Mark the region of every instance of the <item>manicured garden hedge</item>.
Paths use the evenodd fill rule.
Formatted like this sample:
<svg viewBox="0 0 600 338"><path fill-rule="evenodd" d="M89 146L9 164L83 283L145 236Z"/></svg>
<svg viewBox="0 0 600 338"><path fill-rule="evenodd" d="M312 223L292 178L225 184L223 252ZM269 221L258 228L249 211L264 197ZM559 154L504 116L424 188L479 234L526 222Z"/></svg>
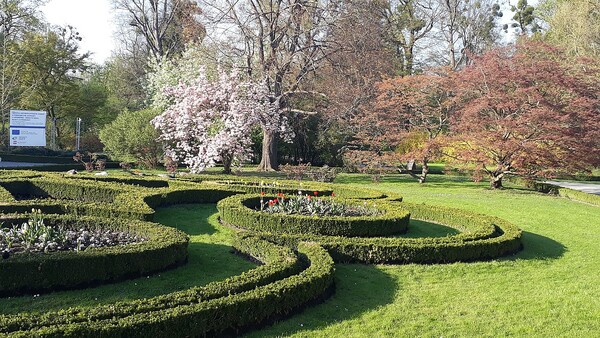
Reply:
<svg viewBox="0 0 600 338"><path fill-rule="evenodd" d="M45 215L46 225L57 225L65 228L108 229L132 233L147 239L143 242L119 246L99 248L91 248L78 252L69 251L46 253L23 253L12 255L7 259L0 260L0 295L41 292L80 287L89 284L117 281L126 278L141 276L182 264L187 260L188 237L178 230L146 222L128 220L106 219L87 217L77 217L65 215ZM6 218L4 224L11 223Z"/></svg>
<svg viewBox="0 0 600 338"><path fill-rule="evenodd" d="M306 268L301 271L279 279L281 273L286 274L293 271L297 265L295 260L290 257L290 251L253 237L241 237L238 243L240 250L258 251L264 256L278 257L272 261L267 263L268 268L259 267L248 273L256 277L263 276L257 280L234 277L226 281L212 283L204 287L169 294L145 300L139 300L89 308L72 308L68 310L37 315L25 314L0 316L0 332L9 337L30 337L34 336L57 337L166 337L218 335L225 331L235 332L249 326L253 326L277 316L286 315L313 300L325 296L332 289L334 268L333 262L324 250L315 244L301 243L297 248Z"/></svg>
<svg viewBox="0 0 600 338"><path fill-rule="evenodd" d="M97 182L73 182L68 180L50 177L39 177L41 178L21 179L12 179L0 181L0 186L10 192L13 197L20 197L25 199L48 198L63 200L73 200L83 202L95 202L108 203L112 202L116 196L124 191L115 186Z"/></svg>
<svg viewBox="0 0 600 338"><path fill-rule="evenodd" d="M292 313L313 301L327 296L333 289L334 261L377 263L440 263L492 259L518 251L521 247L521 230L501 219L450 208L404 203L401 197L374 191L314 182L283 181L268 188L248 179L224 181L224 177L209 175L172 180L84 176L64 178L54 174L34 175L24 171L23 176L0 173L0 213L23 213L34 207L48 213L65 215L44 216L48 221L70 226L74 224L125 229L148 238L147 242L118 247L91 249L80 252L15 255L0 263L0 294L75 287L90 283L110 281L152 272L186 261L187 237L174 229L138 220L152 220L155 209L162 206L186 203L217 203L223 222L247 229L236 236L233 245L239 252L264 263L248 272L217 282L155 297L92 307L77 307L37 314L25 313L0 316L0 334L12 337L174 337L236 335L244 330ZM385 212L382 216L339 218L320 218L260 213L254 210L260 198L257 192L297 194L299 188L310 195L316 190L320 196L335 194L337 199L356 204L368 203ZM442 224L458 229L462 233L441 238L368 237L396 234L406 229L410 217ZM48 198L44 200L16 200L15 196L30 198ZM93 214L104 218L84 217Z"/></svg>
<svg viewBox="0 0 600 338"><path fill-rule="evenodd" d="M309 233L303 234L285 234L260 231L258 235L268 240L293 247L303 241L311 241L319 243L328 250L336 262L354 262L399 264L418 263L422 264L439 263L448 263L460 261L488 260L515 253L522 248L521 240L521 231L514 225L498 218L472 213L458 209L403 203L403 208L411 212L419 219L441 223L466 232L457 235L439 238L386 238L382 237L368 238L352 238L337 236L322 236Z"/></svg>
<svg viewBox="0 0 600 338"><path fill-rule="evenodd" d="M534 182L533 187L536 191L553 194L570 199L599 206L600 206L600 196L571 189L547 183Z"/></svg>
<svg viewBox="0 0 600 338"><path fill-rule="evenodd" d="M277 233L298 234L314 234L351 237L362 236L368 237L393 235L405 232L409 223L410 214L398 205L394 205L384 201L378 201L373 208L385 212L381 215L367 216L343 217L339 216L319 217L299 215L273 214L258 211L260 204L261 195L237 195L219 201L217 206L222 221L229 224L251 230ZM339 202L350 204L363 204L358 201L338 199ZM268 199L268 195L263 198Z"/></svg>

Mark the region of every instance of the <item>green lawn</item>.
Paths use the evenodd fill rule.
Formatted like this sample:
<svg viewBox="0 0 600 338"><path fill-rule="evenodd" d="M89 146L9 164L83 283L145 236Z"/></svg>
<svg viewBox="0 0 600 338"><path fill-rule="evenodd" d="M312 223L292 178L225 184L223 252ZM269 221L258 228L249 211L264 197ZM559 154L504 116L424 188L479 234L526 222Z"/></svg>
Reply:
<svg viewBox="0 0 600 338"><path fill-rule="evenodd" d="M600 214L600 208L518 189L489 191L486 183L461 182L463 178L431 177L432 182L421 186L407 179L389 178L377 186L380 190L402 193L409 202L423 202L462 208L505 218L520 226L525 231L523 239L525 249L515 256L493 262L394 266L337 265L337 293L324 304L306 310L301 314L258 332L250 333L252 337L298 336L323 337L397 336L404 337L468 337L481 336L600 337ZM351 175L343 175L338 178L339 182L361 185L369 182L367 178Z"/></svg>
<svg viewBox="0 0 600 338"><path fill-rule="evenodd" d="M488 191L486 182L475 184L461 177L431 176L429 184L421 185L403 176L385 177L379 185L372 185L369 177L358 175L340 175L336 182L400 193L408 201L457 207L505 218L524 229L523 242L525 249L516 256L490 262L462 263L443 265L378 265L338 264L336 275L336 293L322 304L311 307L275 325L247 334L251 337L276 337L285 336L308 337L481 337L528 336L543 337L600 337L600 208L513 187L500 191ZM89 305L150 296L222 279L249 269L254 265L231 253L228 244L231 232L217 223L215 205L182 205L159 210L155 221L182 229L192 236L189 262L186 266L157 275L86 290L56 293L37 297L28 296L0 300L1 313L54 309L75 305ZM447 228L422 222L411 223L409 235L444 236L452 232Z"/></svg>

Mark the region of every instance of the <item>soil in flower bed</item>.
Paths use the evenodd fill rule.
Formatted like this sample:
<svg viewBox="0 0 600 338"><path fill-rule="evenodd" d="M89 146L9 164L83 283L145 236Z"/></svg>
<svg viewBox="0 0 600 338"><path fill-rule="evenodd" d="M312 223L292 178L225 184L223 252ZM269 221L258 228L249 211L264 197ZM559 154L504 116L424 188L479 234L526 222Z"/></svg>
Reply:
<svg viewBox="0 0 600 338"><path fill-rule="evenodd" d="M11 254L18 254L24 252L44 252L69 251L80 251L90 248L95 248L106 247L136 243L145 241L145 239L136 235L130 233L107 230L89 230L82 228L78 230L65 230L55 227L48 227L38 235L25 239L24 225L8 228L4 228L0 230L0 250L5 258Z"/></svg>

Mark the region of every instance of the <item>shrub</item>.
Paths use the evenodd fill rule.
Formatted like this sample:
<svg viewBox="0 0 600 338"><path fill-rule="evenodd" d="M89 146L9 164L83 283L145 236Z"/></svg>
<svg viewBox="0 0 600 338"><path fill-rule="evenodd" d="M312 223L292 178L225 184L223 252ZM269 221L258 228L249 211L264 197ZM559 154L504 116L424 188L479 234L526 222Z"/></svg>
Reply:
<svg viewBox="0 0 600 338"><path fill-rule="evenodd" d="M24 314L0 316L0 332L28 335L71 337L94 336L150 337L165 336L210 336L219 335L226 330L237 330L241 328L263 322L274 316L288 313L315 299L322 297L332 288L334 268L333 262L324 250L315 244L300 243L298 250L306 268L298 272L293 272L295 264L287 264L290 251L280 251L276 264L267 262L266 268L260 267L250 271L247 278L235 277L222 282L215 282L203 287L173 293L148 299L129 301L91 308L73 308L63 311L40 314ZM263 249L274 245L253 237L240 238L246 248ZM280 271L288 276L283 276L275 271ZM261 253L278 251L271 249Z"/></svg>
<svg viewBox="0 0 600 338"><path fill-rule="evenodd" d="M401 233L406 231L410 215L408 211L384 201L377 201L377 205L371 206L382 211L382 215L372 216L364 216L344 217L340 216L318 217L299 215L269 214L255 210L260 206L261 195L236 195L218 202L217 206L222 221L243 228L256 231L264 231L276 233L303 234L319 234L337 236L383 236ZM346 200L347 204L361 205L365 202Z"/></svg>
<svg viewBox="0 0 600 338"><path fill-rule="evenodd" d="M146 241L130 245L86 249L78 252L66 251L47 253L22 253L0 261L0 295L7 295L73 288L89 284L113 281L143 275L179 265L186 261L188 240L187 236L176 229L165 227L152 223L128 220L120 221L114 219L108 220L89 217L77 217L65 215L46 215L45 219L51 226L60 227L66 230L84 228L91 230L100 229L107 229L134 234L146 238Z"/></svg>
<svg viewBox="0 0 600 338"><path fill-rule="evenodd" d="M494 259L503 256L515 253L521 249L521 230L512 224L498 218L472 213L457 209L441 207L430 207L425 205L409 204L402 202L403 207L411 212L418 219L441 223L466 232L457 235L439 238L351 238L336 236L324 236L306 232L302 234L286 234L267 232L259 232L261 237L274 242L294 247L298 243L302 241L311 241L319 243L329 251L335 261L340 262L357 262L377 264L402 264L417 263L421 264L446 263Z"/></svg>
<svg viewBox="0 0 600 338"><path fill-rule="evenodd" d="M112 157L123 161L134 162L141 166L148 168L155 168L162 158L163 152L163 148L161 143L156 141L159 135L158 131L149 122L159 113L150 109L132 112L123 112L111 123L105 126L100 132L100 138L105 145L105 149Z"/></svg>

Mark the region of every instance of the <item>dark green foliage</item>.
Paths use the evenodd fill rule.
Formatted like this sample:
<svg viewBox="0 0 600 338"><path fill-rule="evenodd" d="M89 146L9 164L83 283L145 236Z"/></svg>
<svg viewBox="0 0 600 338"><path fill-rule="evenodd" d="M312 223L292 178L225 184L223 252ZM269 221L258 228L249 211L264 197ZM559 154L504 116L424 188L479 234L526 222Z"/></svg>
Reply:
<svg viewBox="0 0 600 338"><path fill-rule="evenodd" d="M105 147L106 151L110 153L112 158L123 161L134 162L146 168L155 168L163 156L163 148L161 143L157 141L159 134L150 121L159 114L155 111L150 109L139 111L120 113L115 120L105 126L100 132L100 138Z"/></svg>
<svg viewBox="0 0 600 338"><path fill-rule="evenodd" d="M248 273L257 275L260 269L263 275L258 282L235 277L222 282L212 283L206 286L144 300L125 302L88 309L78 308L36 316L28 314L8 316L0 316L0 332L14 336L79 337L165 337L215 335L227 330L234 330L262 322L274 315L284 315L304 304L319 297L330 289L333 283L334 263L322 248L313 244L301 244L298 249L307 268L296 274L270 282L273 277L280 278L272 272L287 270L285 261L290 261L289 251L274 249L260 252L264 255L272 254L271 258L278 257L278 269L271 266L267 269L260 267ZM275 246L254 238L241 238L244 243L239 249L262 250L267 246Z"/></svg>
<svg viewBox="0 0 600 338"><path fill-rule="evenodd" d="M11 295L24 292L29 293L78 287L89 284L112 281L143 275L182 264L186 261L188 240L186 235L174 229L147 222L133 221L106 220L97 218L51 215L46 215L45 220L51 225L61 226L67 229L94 229L98 228L133 233L147 239L143 242L129 245L100 248L91 248L78 252L55 252L46 254L36 253L27 253L12 255L9 259L0 260L0 295Z"/></svg>
<svg viewBox="0 0 600 338"><path fill-rule="evenodd" d="M284 234L268 232L261 232L260 237L285 245L294 246L303 241L318 242L329 251L335 261L342 262L387 263L403 264L414 263L444 263L493 259L514 253L521 249L521 231L515 226L501 219L473 213L457 209L442 207L432 207L424 205L401 203L402 208L408 210L415 218L444 224L464 232L459 234L440 238L352 238L336 236L323 236L308 232L301 235L297 234Z"/></svg>
<svg viewBox="0 0 600 338"><path fill-rule="evenodd" d="M351 237L362 236L386 236L405 232L408 225L410 214L405 210L397 206L382 201L371 207L384 211L384 215L368 216L344 217L340 216L322 217L298 215L273 214L257 211L260 205L261 195L237 195L220 201L217 205L222 222L254 231L263 231L276 233L299 234L314 234ZM348 200L345 202L361 205L360 202Z"/></svg>

